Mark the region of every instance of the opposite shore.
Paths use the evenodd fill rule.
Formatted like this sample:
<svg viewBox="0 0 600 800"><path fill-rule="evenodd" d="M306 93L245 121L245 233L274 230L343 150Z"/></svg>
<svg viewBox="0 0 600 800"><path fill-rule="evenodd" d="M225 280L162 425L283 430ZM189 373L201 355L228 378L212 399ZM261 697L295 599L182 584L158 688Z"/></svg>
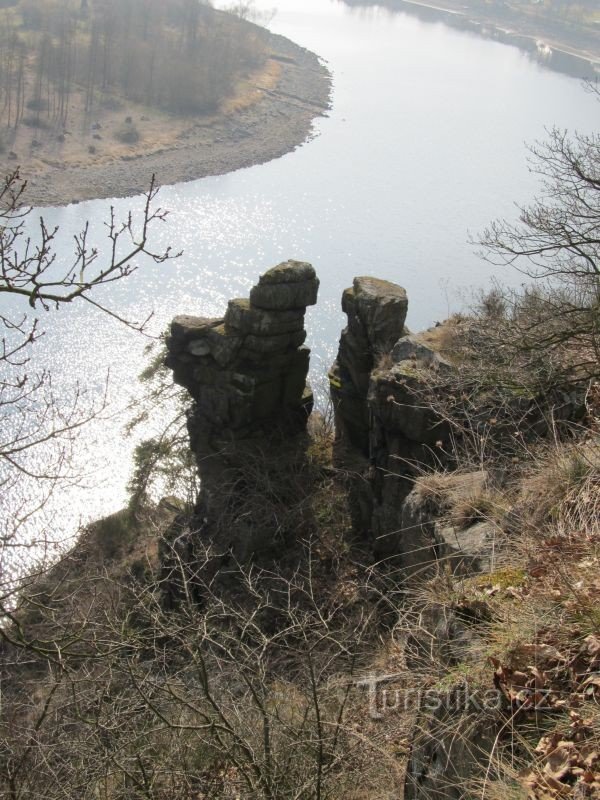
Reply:
<svg viewBox="0 0 600 800"><path fill-rule="evenodd" d="M162 120L162 136L150 137L138 145L99 158L86 156L74 163L66 163L59 158L40 161L33 148L22 161L22 177L29 181L25 201L32 206L58 206L87 200L138 195L147 190L154 174L158 185L169 185L227 173L270 161L291 152L311 137L315 118L326 114L331 106L331 75L317 55L276 34L267 33L269 54L265 70L248 77L238 96L232 99L218 115L190 119L183 125L181 119ZM457 0L435 0L434 4L421 0L343 0L349 6L377 5L417 15L428 21L437 21L518 47L533 54L543 64L578 78L591 78L600 75L600 33L591 32L579 41L549 21L538 18L504 17L469 8ZM2 164L6 173L20 161Z"/></svg>
<svg viewBox="0 0 600 800"><path fill-rule="evenodd" d="M269 58L262 74L251 77L245 88L245 97L235 99L222 114L190 120L185 129L165 143L156 141L149 151L147 143L113 157L68 164L57 159L26 168L29 161L22 165L21 176L28 182L25 200L31 206L57 206L95 199L132 196L146 191L154 174L158 185L169 185L226 173L272 160L290 152L310 138L315 118L326 115L330 108L331 76L318 56L281 36L268 33ZM11 168L4 164L5 172Z"/></svg>
<svg viewBox="0 0 600 800"><path fill-rule="evenodd" d="M370 0L342 0L350 7L379 6L416 15L427 21L441 21L452 27L473 32L484 37L515 46L533 55L537 61L554 70L577 78L596 79L600 76L600 24L596 30L590 25L580 25L558 22L550 18L521 12L507 5L491 7L480 4L470 4L464 0Z"/></svg>

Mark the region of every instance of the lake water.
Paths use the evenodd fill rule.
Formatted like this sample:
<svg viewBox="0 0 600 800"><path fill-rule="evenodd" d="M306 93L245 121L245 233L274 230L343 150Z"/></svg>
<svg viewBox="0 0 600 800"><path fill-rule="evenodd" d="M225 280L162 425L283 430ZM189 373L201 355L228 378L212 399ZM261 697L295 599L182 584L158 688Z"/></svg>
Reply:
<svg viewBox="0 0 600 800"><path fill-rule="evenodd" d="M141 318L154 309L154 331L162 331L175 314L221 315L228 298L245 294L262 271L289 257L313 262L321 279L320 303L307 317L314 383L321 385L335 352L343 319L339 306L341 293L355 275L371 274L400 283L407 289L410 303L408 325L418 331L461 307L471 291L490 284L492 269L478 258L467 238L497 216L515 216L514 201L530 199L537 185L527 168L525 143L544 137L544 129L553 125L588 131L597 128L599 107L576 80L547 70L515 48L414 17L377 8L351 9L336 0L262 0L256 5L265 12L279 2L271 28L323 56L334 76L333 109L328 117L317 120L313 140L277 161L222 176L162 189L159 200L171 213L153 243L185 250L182 259L161 266L148 265L111 292L111 303L124 315ZM38 360L53 371L58 392L78 381L92 394L100 392L110 369L111 416L87 431L77 455L83 483L53 502L61 521L54 524L59 538L79 520L97 517L123 506L134 441L123 436L123 417L116 413L141 391L135 378L144 366L143 340L109 320L81 306L54 314L45 340L36 346ZM101 243L101 220L106 218L111 201L98 201L43 211L48 224L62 227L61 242L68 242L88 218L94 221L93 236ZM113 201L117 214L140 207L140 198ZM3 514L12 513L14 497L0 498ZM496 275L517 284L518 274ZM66 258L69 249L61 244L59 254ZM23 484L24 497L33 489Z"/></svg>

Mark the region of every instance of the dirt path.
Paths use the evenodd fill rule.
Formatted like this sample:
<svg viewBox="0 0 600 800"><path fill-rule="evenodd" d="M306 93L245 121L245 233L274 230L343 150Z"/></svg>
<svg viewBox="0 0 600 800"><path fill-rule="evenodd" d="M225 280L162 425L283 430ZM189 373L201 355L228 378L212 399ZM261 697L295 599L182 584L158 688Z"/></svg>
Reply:
<svg viewBox="0 0 600 800"><path fill-rule="evenodd" d="M331 77L316 55L277 35L270 34L271 63L277 64L279 76L274 87L256 86L259 99L253 104L210 119L200 119L186 128L171 144L148 153L125 154L101 163L70 165L58 162L44 165L43 169L27 171L27 163L22 164L21 174L28 179L27 202L35 206L62 205L89 199L131 196L146 191L153 173L159 185L167 185L225 173L271 160L293 150L310 137L314 119L327 113L330 106Z"/></svg>

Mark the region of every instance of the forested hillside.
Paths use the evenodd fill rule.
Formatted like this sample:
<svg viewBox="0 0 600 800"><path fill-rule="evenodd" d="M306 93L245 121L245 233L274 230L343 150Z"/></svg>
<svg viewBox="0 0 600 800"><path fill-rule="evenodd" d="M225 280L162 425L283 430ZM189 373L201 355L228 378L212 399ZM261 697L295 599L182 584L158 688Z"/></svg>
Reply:
<svg viewBox="0 0 600 800"><path fill-rule="evenodd" d="M5 2L0 10L0 99L5 146L11 141L11 131L22 125L39 130L53 129L62 136L64 126L89 123L91 115L101 110L116 111L125 109L128 103L136 103L181 115L211 113L231 91L237 76L264 63L264 49L258 29L231 15L222 14L195 0L32 0ZM136 140L135 127L130 120L116 138Z"/></svg>

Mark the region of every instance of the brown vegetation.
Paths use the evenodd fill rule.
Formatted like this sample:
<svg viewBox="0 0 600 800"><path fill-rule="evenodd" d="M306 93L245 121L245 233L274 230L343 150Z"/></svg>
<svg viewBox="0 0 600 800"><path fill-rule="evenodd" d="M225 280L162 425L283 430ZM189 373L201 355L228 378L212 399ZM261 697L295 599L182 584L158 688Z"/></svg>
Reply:
<svg viewBox="0 0 600 800"><path fill-rule="evenodd" d="M76 1L32 3L22 0L0 12L0 105L4 112L0 138L7 168L20 162L26 164L28 177L58 166L108 162L170 147L202 118L208 121L260 98L256 83L272 88L277 79L277 65L268 61L262 30L235 16L216 11L199 3L180 0L93 4L86 8Z"/></svg>
<svg viewBox="0 0 600 800"><path fill-rule="evenodd" d="M239 564L230 546L217 553L207 542L206 520L194 505L197 486L188 451L179 459L174 449L185 445L179 417L160 439L144 444L138 455L131 508L84 531L79 546L48 571L30 569L16 594L13 581L5 583L0 604L0 661L4 678L0 725L0 791L12 800L31 797L172 800L391 800L406 790L409 797L551 800L600 796L600 486L598 362L598 242L588 224L599 219L597 161L584 161L563 137L554 137L543 165L554 178L575 172L551 199L522 212L523 227L495 224L484 239L500 259L524 258L528 268L553 282L518 297L495 292L483 298L475 313L427 334L429 343L440 342L455 364L426 368L415 358L407 368L420 407L450 430L442 474L419 460L410 474L418 507L399 533L408 538L423 528L432 533L424 545L417 539L421 570L411 573L399 559L378 561L367 530L352 526L352 492L369 474L347 475L333 468L330 416L312 420L312 440L283 457L250 446L242 468L221 471L218 529L231 531L242 518L247 532L267 532L268 541ZM4 290L42 309L86 299L94 286L128 275L132 256L146 249L145 238L123 262L114 260L99 271L82 233L77 263L58 285L50 277L52 236L42 228L44 249L26 260L3 259ZM44 383L28 384L20 358L35 341L37 326L19 318L2 320L17 338L0 359L16 377L0 386L2 402L32 420L28 400ZM11 256L22 233L17 175L3 189L8 225L1 230L4 253ZM148 490L161 462L171 482L189 502L166 500L153 509ZM490 553L471 541L471 560L452 549L452 538L489 526ZM0 456L19 472L22 440L5 442ZM384 688L375 700L361 691L375 671ZM110 238L132 237L132 220L120 227L111 220ZM151 209L154 192L150 187L143 228L164 215ZM400 708L385 706L392 692L417 702ZM433 794L408 794L431 778L438 785ZM578 138L584 155L597 150L597 139ZM374 374L389 368L390 358L381 356ZM583 220L574 246L571 223ZM160 381L149 404L163 397ZM52 439L73 428L49 430ZM489 691L495 705L480 705ZM422 698L439 700L433 711Z"/></svg>

